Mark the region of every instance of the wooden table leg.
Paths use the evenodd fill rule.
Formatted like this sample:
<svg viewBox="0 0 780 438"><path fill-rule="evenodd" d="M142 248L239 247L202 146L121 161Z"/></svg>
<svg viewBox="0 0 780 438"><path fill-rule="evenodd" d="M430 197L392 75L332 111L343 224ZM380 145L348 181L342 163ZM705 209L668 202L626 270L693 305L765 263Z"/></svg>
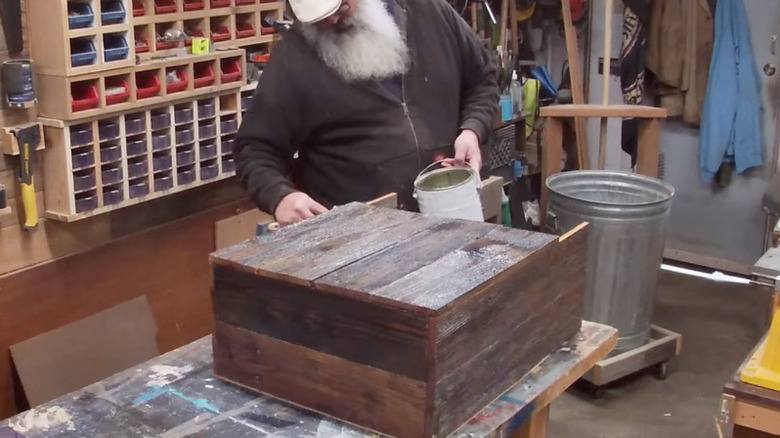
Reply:
<svg viewBox="0 0 780 438"><path fill-rule="evenodd" d="M660 123L659 119L640 119L638 129L637 160L636 169L638 174L654 177L658 176L659 145L660 137Z"/></svg>
<svg viewBox="0 0 780 438"><path fill-rule="evenodd" d="M547 434L547 428L549 413L549 405L536 413L527 421L520 428L511 438L545 438Z"/></svg>
<svg viewBox="0 0 780 438"><path fill-rule="evenodd" d="M542 157L541 162L542 172L540 210L541 227L544 231L546 217L547 197L547 191L545 183L546 179L550 176L560 172L562 164L563 138L563 121L559 118L549 117L545 119L543 135Z"/></svg>
<svg viewBox="0 0 780 438"><path fill-rule="evenodd" d="M774 435L752 429L739 425L735 425L733 431L732 438L776 438L776 435Z"/></svg>

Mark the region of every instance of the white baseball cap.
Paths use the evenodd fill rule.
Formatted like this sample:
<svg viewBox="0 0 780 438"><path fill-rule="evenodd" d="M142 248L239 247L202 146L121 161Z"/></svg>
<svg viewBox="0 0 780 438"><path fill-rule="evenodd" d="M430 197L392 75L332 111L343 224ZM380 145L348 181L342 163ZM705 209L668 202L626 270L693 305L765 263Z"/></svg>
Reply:
<svg viewBox="0 0 780 438"><path fill-rule="evenodd" d="M332 15L338 11L342 4L342 0L289 0L289 4L298 20L302 23L308 24L320 21Z"/></svg>

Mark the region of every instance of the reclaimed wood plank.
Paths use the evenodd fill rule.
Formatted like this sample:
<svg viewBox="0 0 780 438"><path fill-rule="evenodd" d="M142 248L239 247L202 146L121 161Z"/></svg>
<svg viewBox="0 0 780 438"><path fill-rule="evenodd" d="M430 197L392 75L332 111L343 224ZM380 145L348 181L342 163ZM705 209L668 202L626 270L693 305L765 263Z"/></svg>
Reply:
<svg viewBox="0 0 780 438"><path fill-rule="evenodd" d="M426 351L429 322L428 318L411 312L399 312L393 309L340 296L329 296L274 279L260 277L219 266L214 269L215 283L213 297L215 318L221 322L352 361L425 382L427 374Z"/></svg>
<svg viewBox="0 0 780 438"><path fill-rule="evenodd" d="M242 385L254 381L257 386L251 389L302 405L326 415L332 415L347 422L361 425L370 429L383 428L385 432L396 436L411 437L422 437L425 393L426 387L424 383L302 347L287 343L259 334L217 322L214 337L214 356L229 359L215 362L215 374L222 378ZM304 375L310 378L299 378Z"/></svg>

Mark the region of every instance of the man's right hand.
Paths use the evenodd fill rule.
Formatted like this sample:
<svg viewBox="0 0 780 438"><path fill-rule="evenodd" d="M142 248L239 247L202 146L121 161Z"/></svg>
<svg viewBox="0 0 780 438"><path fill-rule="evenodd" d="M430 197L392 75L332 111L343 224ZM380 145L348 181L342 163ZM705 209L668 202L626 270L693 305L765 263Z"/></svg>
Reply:
<svg viewBox="0 0 780 438"><path fill-rule="evenodd" d="M281 226L285 226L299 222L303 220L328 211L326 208L314 200L306 194L301 192L293 192L282 198L274 213L275 219Z"/></svg>

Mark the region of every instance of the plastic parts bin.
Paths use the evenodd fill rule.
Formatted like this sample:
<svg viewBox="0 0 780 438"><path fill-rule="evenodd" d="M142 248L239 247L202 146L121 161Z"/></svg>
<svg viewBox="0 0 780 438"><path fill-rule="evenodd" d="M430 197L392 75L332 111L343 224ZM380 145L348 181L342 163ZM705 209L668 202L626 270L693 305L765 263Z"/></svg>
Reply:
<svg viewBox="0 0 780 438"><path fill-rule="evenodd" d="M96 195L92 192L86 192L76 195L75 204L76 212L79 213L88 211L96 209L98 205L98 200Z"/></svg>
<svg viewBox="0 0 780 438"><path fill-rule="evenodd" d="M177 173L177 181L179 185L189 184L195 181L196 177L196 172L194 166L190 167L185 170L179 169Z"/></svg>
<svg viewBox="0 0 780 438"><path fill-rule="evenodd" d="M238 128L238 121L234 118L229 119L221 121L221 134L232 134L236 132Z"/></svg>
<svg viewBox="0 0 780 438"><path fill-rule="evenodd" d="M178 124L188 123L193 121L194 115L191 106L178 106L174 108L174 115L175 123Z"/></svg>
<svg viewBox="0 0 780 438"><path fill-rule="evenodd" d="M202 144L200 147L200 159L203 160L210 159L216 157L217 153L217 147L215 143L210 143L206 144Z"/></svg>
<svg viewBox="0 0 780 438"><path fill-rule="evenodd" d="M232 156L228 157L224 157L222 160L222 171L223 173L227 173L234 172L235 170L235 163Z"/></svg>
<svg viewBox="0 0 780 438"><path fill-rule="evenodd" d="M144 71L136 74L136 99L146 99L158 95L161 89L157 71Z"/></svg>
<svg viewBox="0 0 780 438"><path fill-rule="evenodd" d="M165 150L171 146L170 141L170 134L166 133L154 133L152 139L152 150L155 151Z"/></svg>
<svg viewBox="0 0 780 438"><path fill-rule="evenodd" d="M195 153L194 149L188 149L184 150L181 150L177 152L176 160L177 166L182 166L191 164L195 162Z"/></svg>
<svg viewBox="0 0 780 438"><path fill-rule="evenodd" d="M167 112L152 112L151 117L151 124L152 130L158 130L168 128L170 127L170 114Z"/></svg>
<svg viewBox="0 0 780 438"><path fill-rule="evenodd" d="M71 60L71 66L74 67L89 65L95 63L97 58L97 54L93 40L89 37L87 38L74 38L70 40Z"/></svg>
<svg viewBox="0 0 780 438"><path fill-rule="evenodd" d="M117 145L105 147L101 145L100 151L101 161L103 163L115 162L121 159L121 146Z"/></svg>
<svg viewBox="0 0 780 438"><path fill-rule="evenodd" d="M115 184L122 181L122 168L118 166L113 166L115 167L104 168L101 173L101 179L103 185Z"/></svg>
<svg viewBox="0 0 780 438"><path fill-rule="evenodd" d="M149 185L147 179L143 179L135 181L131 181L129 188L129 195L130 199L138 198L145 195L149 193Z"/></svg>
<svg viewBox="0 0 780 438"><path fill-rule="evenodd" d="M200 10L204 8L206 3L202 0L184 0L184 11L189 11Z"/></svg>
<svg viewBox="0 0 780 438"><path fill-rule="evenodd" d="M204 32L199 29L196 28L192 29L185 29L186 36L185 41L185 45L190 47L192 43L192 39L196 37L202 38L206 37Z"/></svg>
<svg viewBox="0 0 780 438"><path fill-rule="evenodd" d="M114 186L110 187L103 187L103 205L113 205L119 203L124 199L122 187L120 186Z"/></svg>
<svg viewBox="0 0 780 438"><path fill-rule="evenodd" d="M127 154L129 157L138 155L145 154L147 150L147 143L145 138L142 137L137 139L128 139L126 148L127 150Z"/></svg>
<svg viewBox="0 0 780 438"><path fill-rule="evenodd" d="M85 148L83 149L75 150L72 155L72 169L77 170L82 169L93 166L95 161L94 154L91 148Z"/></svg>
<svg viewBox="0 0 780 438"><path fill-rule="evenodd" d="M248 22L241 23L237 23L236 30L236 38L245 38L252 37L256 35L256 31L252 23Z"/></svg>
<svg viewBox="0 0 780 438"><path fill-rule="evenodd" d="M145 113L138 113L136 114L130 114L125 116L125 131L128 136L141 133L145 131L146 124Z"/></svg>
<svg viewBox="0 0 780 438"><path fill-rule="evenodd" d="M102 141L105 140L115 139L119 137L120 133L119 124L117 120L102 120L98 122L99 139Z"/></svg>
<svg viewBox="0 0 780 438"><path fill-rule="evenodd" d="M207 139L215 137L217 132L216 127L216 123L213 121L207 124L201 124L199 127L199 139Z"/></svg>
<svg viewBox="0 0 780 438"><path fill-rule="evenodd" d="M74 192L82 192L88 190L94 189L96 185L96 176L93 169L88 171L76 173L73 176Z"/></svg>
<svg viewBox="0 0 780 438"><path fill-rule="evenodd" d="M128 161L127 170L129 178L137 178L146 175L148 171L147 163L145 158L141 158L139 159Z"/></svg>
<svg viewBox="0 0 780 438"><path fill-rule="evenodd" d="M154 172L158 172L167 170L171 169L173 164L172 157L170 153L163 154L157 155L153 157L153 168Z"/></svg>
<svg viewBox="0 0 780 438"><path fill-rule="evenodd" d="M73 112L83 111L97 107L99 102L99 98L97 86L91 80L86 82L77 82L71 84L71 106Z"/></svg>
<svg viewBox="0 0 780 438"><path fill-rule="evenodd" d="M256 1L258 0L236 0L236 5L238 6L245 5L249 5L256 4Z"/></svg>
<svg viewBox="0 0 780 438"><path fill-rule="evenodd" d="M92 143L93 139L92 134L92 129L91 124L87 125L75 125L70 127L70 143L71 147L75 147L87 145Z"/></svg>
<svg viewBox="0 0 780 438"><path fill-rule="evenodd" d="M148 38L141 35L136 35L135 40L135 53L143 53L148 52L151 48L149 43Z"/></svg>
<svg viewBox="0 0 780 438"><path fill-rule="evenodd" d="M229 27L221 25L213 26L212 25L210 33L211 35L211 40L215 42L225 41L230 39L230 32Z"/></svg>
<svg viewBox="0 0 780 438"><path fill-rule="evenodd" d="M123 23L126 14L125 7L122 0L103 0L101 3L101 19L102 25L108 25Z"/></svg>
<svg viewBox="0 0 780 438"><path fill-rule="evenodd" d="M154 0L155 10L155 14L175 13L177 8L175 0Z"/></svg>
<svg viewBox="0 0 780 438"><path fill-rule="evenodd" d="M123 34L105 34L103 37L103 42L104 60L107 62L111 62L126 59L129 53L129 47L126 38Z"/></svg>
<svg viewBox="0 0 780 438"><path fill-rule="evenodd" d="M170 174L166 174L154 175L154 187L155 191L162 191L171 189L173 186L173 178Z"/></svg>
<svg viewBox="0 0 780 438"><path fill-rule="evenodd" d="M143 0L133 0L132 4L133 6L133 15L134 17L141 16L145 15L146 11L145 5Z"/></svg>
<svg viewBox="0 0 780 438"><path fill-rule="evenodd" d="M190 143L194 141L194 131L192 127L186 127L183 129L177 129L175 133L176 145L182 145Z"/></svg>
<svg viewBox="0 0 780 438"><path fill-rule="evenodd" d="M240 63L238 59L228 59L221 61L221 79L222 83L232 82L238 80L241 76L242 72Z"/></svg>
<svg viewBox="0 0 780 438"><path fill-rule="evenodd" d="M198 117L200 120L215 117L216 113L216 107L214 102L209 100L203 101L198 101Z"/></svg>
<svg viewBox="0 0 780 438"><path fill-rule="evenodd" d="M218 175L219 171L216 161L205 165L201 165L201 170L200 174L201 180L209 180L214 178Z"/></svg>
<svg viewBox="0 0 780 438"><path fill-rule="evenodd" d="M129 81L124 77L112 77L110 78L106 78L105 84L106 88L105 92L106 100L106 105L115 105L124 102L129 98L130 92Z"/></svg>
<svg viewBox="0 0 780 438"><path fill-rule="evenodd" d="M234 138L223 138L221 144L222 149L222 153L223 155L232 153L233 151L235 141Z"/></svg>
<svg viewBox="0 0 780 438"><path fill-rule="evenodd" d="M94 13L90 3L82 2L69 1L67 7L69 29L78 29L92 26L94 19Z"/></svg>
<svg viewBox="0 0 780 438"><path fill-rule="evenodd" d="M171 71L175 74L176 80L169 82L168 81L169 74L166 74L166 87L167 93L172 93L184 91L187 87L188 81L186 72L184 68Z"/></svg>
<svg viewBox="0 0 780 438"><path fill-rule="evenodd" d="M215 77L212 65L211 63L200 63L194 65L194 88L199 88L210 85L214 82Z"/></svg>
<svg viewBox="0 0 780 438"><path fill-rule="evenodd" d="M242 111L245 111L251 107L251 105L253 98L253 94L242 94L241 99L241 103Z"/></svg>
<svg viewBox="0 0 780 438"><path fill-rule="evenodd" d="M230 7L230 0L211 0L210 4L212 8Z"/></svg>

